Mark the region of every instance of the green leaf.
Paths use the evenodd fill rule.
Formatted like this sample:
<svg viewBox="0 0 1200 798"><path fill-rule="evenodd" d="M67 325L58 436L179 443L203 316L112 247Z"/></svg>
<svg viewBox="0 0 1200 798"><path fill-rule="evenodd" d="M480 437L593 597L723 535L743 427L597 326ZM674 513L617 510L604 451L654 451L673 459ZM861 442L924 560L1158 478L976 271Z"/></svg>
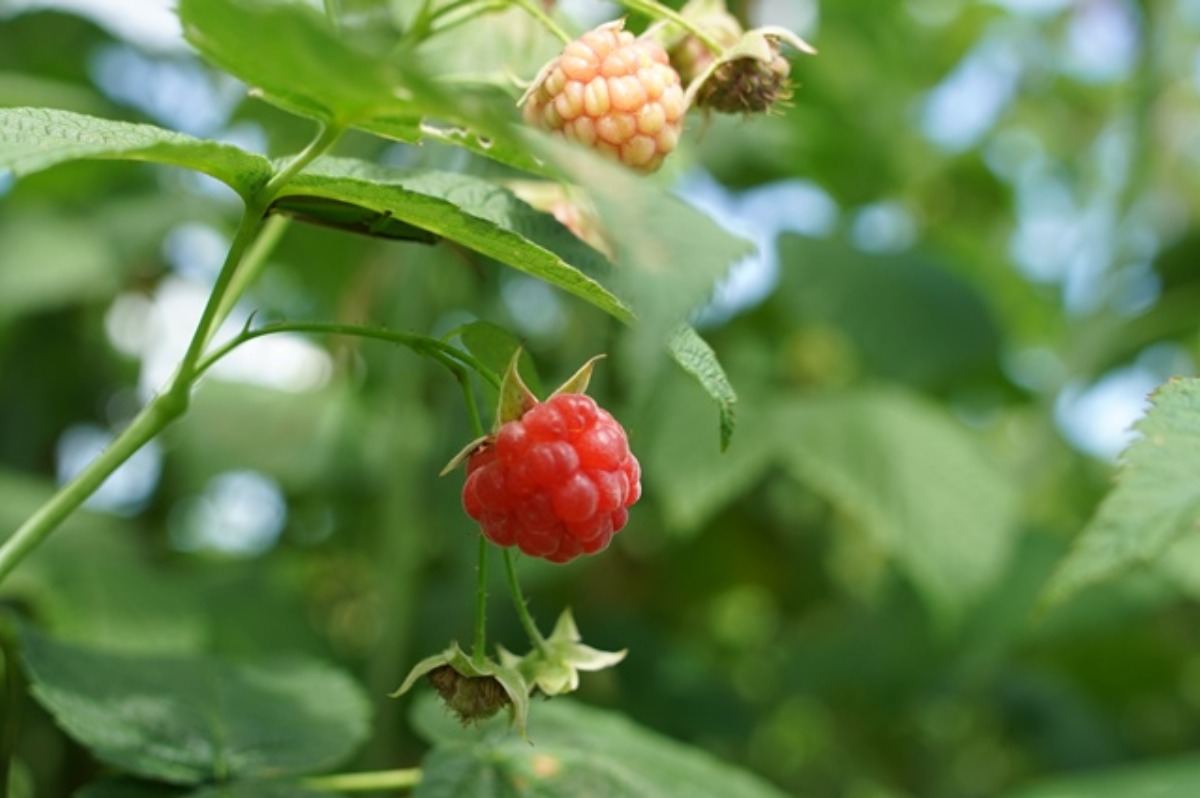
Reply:
<svg viewBox="0 0 1200 798"><path fill-rule="evenodd" d="M291 112L319 120L344 124L391 109L399 114L410 107L396 96L403 92L385 66L385 61L368 52L354 47L332 29L323 14L305 3L243 0L179 0L178 9L186 38L208 61L246 82L262 98Z"/></svg>
<svg viewBox="0 0 1200 798"><path fill-rule="evenodd" d="M214 780L272 778L316 772L344 760L367 736L370 707L355 682L324 664L294 659L271 664L229 664L201 656L130 656L65 645L26 627L21 634L22 648L35 696L67 732L103 760L134 775L181 784L197 784Z"/></svg>
<svg viewBox="0 0 1200 798"><path fill-rule="evenodd" d="M242 781L213 786L194 791L152 783L125 779L112 779L91 784L73 794L73 798L329 798L329 793L305 788L299 784L283 781Z"/></svg>
<svg viewBox="0 0 1200 798"><path fill-rule="evenodd" d="M178 572L150 565L138 545L137 535L126 522L84 510L74 513L51 539L33 553L0 589L0 598L20 597L57 636L76 642L129 652L153 650L188 651L198 648L206 638L207 627L201 615L200 598L193 581ZM0 469L0 537L7 536L54 494L55 485Z"/></svg>
<svg viewBox="0 0 1200 798"><path fill-rule="evenodd" d="M335 32L324 15L303 2L281 3L276 0L180 0L179 11L187 40L209 61L250 85L256 95L292 113L340 126L356 127L385 137L412 143L428 139L461 147L520 168L541 170L536 161L516 141L507 124L517 116L511 98L485 86L437 83L420 65L411 49L394 49L395 37L379 37L378 31L352 26Z"/></svg>
<svg viewBox="0 0 1200 798"><path fill-rule="evenodd" d="M506 189L474 176L427 170L407 171L374 165L351 159L323 158L282 189L281 196L320 197L359 205L451 240L574 294L617 318L629 319L628 309L594 277L611 271L603 257L571 234L552 217L534 210Z"/></svg>
<svg viewBox="0 0 1200 798"><path fill-rule="evenodd" d="M72 798L185 798L185 791L178 788L146 782L122 778L120 779L110 779L92 783L73 793Z"/></svg>
<svg viewBox="0 0 1200 798"><path fill-rule="evenodd" d="M1150 412L1134 427L1141 435L1121 455L1122 464L1116 487L1108 494L1043 593L1044 602L1058 603L1086 586L1136 566L1155 563L1173 544L1200 529L1200 484L1195 475L1200 472L1200 379L1174 379L1154 393Z"/></svg>
<svg viewBox="0 0 1200 798"><path fill-rule="evenodd" d="M782 798L782 793L755 777L725 764L705 752L682 745L636 725L617 714L592 709L562 698L538 705L530 720L530 745L515 736L498 734L494 725L480 730L458 730L456 742L445 739L451 730L440 732L440 745L422 762L423 777L414 794L415 798L566 798L570 796L603 796L607 798L645 798L649 796L686 796L690 798ZM436 721L416 721L419 728L446 729ZM427 703L418 706L419 715L435 710Z"/></svg>
<svg viewBox="0 0 1200 798"><path fill-rule="evenodd" d="M699 384L717 405L719 413L720 448L723 453L729 446L736 423L736 406L738 397L715 353L709 344L689 325L682 325L670 339L669 350L679 366Z"/></svg>
<svg viewBox="0 0 1200 798"><path fill-rule="evenodd" d="M603 231L615 250L614 290L632 309L638 323L632 327L623 344L625 362L635 395L646 396L656 384L664 346L679 336L679 327L711 294L715 286L735 262L753 252L753 245L718 226L712 219L644 177L564 141L545 136L529 136L533 146L586 192L599 214ZM685 337L679 340L702 359L691 362L694 369L704 359L699 347ZM727 436L730 416L724 417L722 434Z"/></svg>
<svg viewBox="0 0 1200 798"><path fill-rule="evenodd" d="M774 460L779 438L766 407L756 405L752 397L744 406L748 408L737 439L727 452L721 452L715 435L697 435L697 430L712 429L713 405L680 374L670 374L657 389L645 437L638 441L646 479L661 505L666 522L674 531L694 532L715 513L750 489L764 474Z"/></svg>
<svg viewBox="0 0 1200 798"><path fill-rule="evenodd" d="M272 167L267 159L226 144L198 139L150 125L113 121L59 110L32 108L0 109L0 169L10 169L18 176L27 175L66 161L88 158L138 160L182 167L212 176L246 196L269 178Z"/></svg>
<svg viewBox="0 0 1200 798"><path fill-rule="evenodd" d="M477 321L463 326L458 332L463 345L471 354L498 375L503 375L515 352L522 348L522 342L516 335L504 328L489 322ZM532 358L527 351L522 350L519 365L520 376L536 395L541 396L541 383Z"/></svg>
<svg viewBox="0 0 1200 798"><path fill-rule="evenodd" d="M1000 337L990 308L975 287L921 254L877 255L863 253L841 243L787 235L779 240L780 261L784 265L780 287L774 298L794 316L809 326L835 329L848 338L865 367L874 375L921 385L939 385L996 363Z"/></svg>
<svg viewBox="0 0 1200 798"><path fill-rule="evenodd" d="M112 245L95 225L66 217L37 212L7 211L0 225L0 316L0 324L22 315L77 303L112 298L121 287L120 272Z"/></svg>
<svg viewBox="0 0 1200 798"><path fill-rule="evenodd" d="M797 478L825 496L864 528L880 547L894 555L930 605L945 618L953 619L990 587L1005 570L1016 530L1017 494L1007 478L984 457L981 450L945 413L905 392L876 390L811 398L782 405L776 417L776 430L785 464Z"/></svg>
<svg viewBox="0 0 1200 798"><path fill-rule="evenodd" d="M1188 756L1171 759L1158 760L1122 768L1105 770L1075 777L1055 779L1009 794L1008 798L1189 798L1200 794L1200 757Z"/></svg>

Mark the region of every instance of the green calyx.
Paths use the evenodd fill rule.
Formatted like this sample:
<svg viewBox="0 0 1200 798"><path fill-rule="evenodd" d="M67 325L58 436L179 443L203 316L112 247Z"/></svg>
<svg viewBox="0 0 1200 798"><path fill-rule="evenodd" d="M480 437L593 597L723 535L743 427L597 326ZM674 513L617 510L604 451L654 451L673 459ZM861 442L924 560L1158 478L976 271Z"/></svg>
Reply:
<svg viewBox="0 0 1200 798"><path fill-rule="evenodd" d="M444 651L419 662L391 696L398 697L410 691L422 677L427 677L447 706L464 724L479 723L490 718L505 707L509 708L511 725L522 738L526 738L530 699L536 692L548 697L571 693L579 687L581 672L599 671L616 665L624 659L627 651L607 652L585 645L569 609L561 614L551 635L537 648L521 657L498 646L499 662L489 657L477 663L454 642Z"/></svg>

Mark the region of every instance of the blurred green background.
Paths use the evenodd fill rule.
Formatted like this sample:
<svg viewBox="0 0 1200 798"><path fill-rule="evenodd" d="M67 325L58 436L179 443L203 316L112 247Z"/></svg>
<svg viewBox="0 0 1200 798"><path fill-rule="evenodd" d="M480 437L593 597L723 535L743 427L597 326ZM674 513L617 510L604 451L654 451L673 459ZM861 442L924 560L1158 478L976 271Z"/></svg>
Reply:
<svg viewBox="0 0 1200 798"><path fill-rule="evenodd" d="M546 627L569 604L589 644L631 652L620 668L585 678L581 697L754 770L795 796L988 796L1023 790L1046 779L1184 755L1200 747L1200 568L1187 552L1039 612L1037 594L1103 495L1147 393L1172 374L1192 375L1200 342L1200 3L1195 0L835 0L744 0L730 5L747 22L791 26L822 51L793 61L794 105L767 119L692 118L683 150L657 178L760 247L696 317L740 392L739 427L728 453L718 453L716 408L683 374L667 369L648 397L632 389L618 359L598 368L592 391L625 424L645 470L645 496L608 553L564 566L522 562L533 611ZM471 434L455 382L437 367L384 344L282 337L248 345L201 385L188 416L112 478L79 515L5 584L3 600L26 610L61 638L128 651L210 651L233 657L303 651L342 663L378 698L375 731L356 768L413 765L424 750L406 723L407 702L384 699L415 660L471 634L474 529L459 507L460 476L436 476ZM225 251L240 206L230 191L189 173L143 164L86 162L16 181L0 173L0 534L7 534L98 450L172 372ZM548 386L620 340L616 323L583 303L458 247L385 242L294 224L231 325L250 317L355 321L438 335L480 318L521 336ZM164 3L0 0L0 106L40 105L157 124L280 156L303 146L312 128L260 102L189 54ZM31 700L7 698L5 714L22 707L16 776L42 796L66 795L100 770ZM352 134L338 152L404 166L437 166L506 180L516 176L452 148L410 147ZM519 649L523 636L496 582L491 623L498 640ZM582 27L616 13L602 2L561 3ZM528 77L554 44L540 39L517 69ZM500 58L517 51L499 25L488 29ZM456 50L460 65L493 54Z"/></svg>

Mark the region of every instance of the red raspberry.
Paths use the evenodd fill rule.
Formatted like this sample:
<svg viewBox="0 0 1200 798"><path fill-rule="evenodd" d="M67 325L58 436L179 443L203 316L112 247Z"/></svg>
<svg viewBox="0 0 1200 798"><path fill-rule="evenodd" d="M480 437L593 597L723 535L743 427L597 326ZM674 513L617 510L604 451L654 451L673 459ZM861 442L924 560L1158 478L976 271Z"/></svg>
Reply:
<svg viewBox="0 0 1200 798"><path fill-rule="evenodd" d="M649 39L638 39L624 30L620 21L598 27L570 44L544 68L522 100L526 123L560 134L647 174L658 169L666 155L677 147L686 109L680 79L661 44Z"/></svg>
<svg viewBox="0 0 1200 798"><path fill-rule="evenodd" d="M535 406L519 419L505 423L491 440L469 458L463 494L463 507L480 525L485 536L498 546L517 546L526 554L562 564L584 553L592 554L604 549L628 519L628 509L641 495L639 463L629 449L626 434L618 422L585 394L563 393Z"/></svg>

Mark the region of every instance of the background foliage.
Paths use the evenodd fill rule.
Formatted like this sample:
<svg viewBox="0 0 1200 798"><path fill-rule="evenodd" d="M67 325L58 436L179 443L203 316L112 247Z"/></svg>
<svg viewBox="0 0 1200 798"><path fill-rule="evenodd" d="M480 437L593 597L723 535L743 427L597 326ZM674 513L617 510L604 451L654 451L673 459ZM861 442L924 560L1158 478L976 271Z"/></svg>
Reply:
<svg viewBox="0 0 1200 798"><path fill-rule="evenodd" d="M1200 780L1200 641L1196 383L1180 379L1161 390L1111 494L1121 433L1154 386L1193 372L1198 347L1200 6L1193 0L915 0L731 3L742 16L797 27L822 53L793 63L801 88L787 113L757 120L692 118L685 145L658 180L760 247L697 319L741 396L732 446L720 454L717 408L694 382L655 355L671 313L700 301L741 247L714 248L684 233L660 261L647 261L635 231L648 206L666 230L696 230L698 212L615 187L597 204L632 221L617 260L646 271L615 290L655 323L633 334L603 312L606 290L555 269L563 259L599 279L606 267L549 218L489 189L527 178L528 152L501 137L488 161L432 132L424 141L371 62L333 51L324 62L274 70L271 46L328 47L302 27L277 26L278 41L209 41L210 59L260 57L265 93L281 107L314 119L353 117L360 128L336 152L381 164L370 176L329 160L303 179L307 194L356 203L461 242L386 241L294 223L234 318L331 319L441 335L477 318L505 327L526 343L544 385L555 385L595 352L610 351L592 391L624 422L645 468L646 495L609 553L564 567L523 562L534 612L545 625L567 603L593 646L631 651L619 668L584 678L583 700L747 768L792 796L1143 795L1153 782L1182 797ZM412 661L470 634L473 532L458 503L459 480L435 474L471 434L454 381L429 362L383 343L291 337L253 343L203 382L185 419L120 473L3 587L3 599L52 636L23 632L28 671L14 669L16 630L6 635L1 742L15 796L64 796L110 772L78 740L126 772L191 785L241 766L249 776L309 773L325 764L239 758L238 745L171 765L53 718L63 705L97 696L86 680L110 666L138 688L147 682L120 662L193 663L176 675L186 706L210 705L209 670L224 673L244 691L232 707L267 719L311 689L342 697L313 730L361 740L348 769L415 766L429 747L485 783L475 738L447 741L427 703L385 700ZM239 205L228 188L175 167L88 160L0 181L0 536L9 534L170 376L232 233ZM279 157L305 145L313 126L257 99L181 45L41 3L0 3L0 107L31 105L145 123ZM514 10L429 47L440 74L502 66L529 77L556 45ZM627 721L558 703L542 706L546 750L578 751L580 733L620 740ZM243 187L268 175L266 161L175 139L172 160ZM478 119L487 98L416 93L426 112ZM353 678L286 665L264 686L261 661L304 656L336 664ZM492 629L517 648L517 620L496 601ZM533 261L507 246L508 234L544 244ZM232 0L193 2L217 27ZM582 762L562 794L595 789ZM129 136L127 154L151 152L163 142ZM85 796L134 794L110 783ZM536 768L518 752L503 767ZM456 794L431 781L425 795Z"/></svg>

